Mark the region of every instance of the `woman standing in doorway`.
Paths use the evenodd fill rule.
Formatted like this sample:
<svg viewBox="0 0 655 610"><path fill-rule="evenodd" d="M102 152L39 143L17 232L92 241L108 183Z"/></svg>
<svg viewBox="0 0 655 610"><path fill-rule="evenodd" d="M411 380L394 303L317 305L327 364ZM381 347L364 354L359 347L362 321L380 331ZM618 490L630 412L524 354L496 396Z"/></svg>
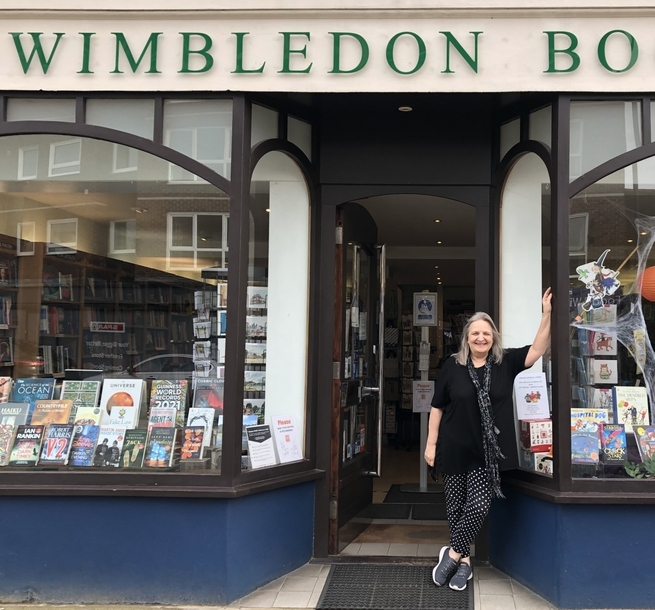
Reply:
<svg viewBox="0 0 655 610"><path fill-rule="evenodd" d="M504 497L501 491L499 470L517 466L512 395L514 379L519 373L533 365L545 352L549 344L552 293L549 287L542 297L542 320L532 345L520 348L503 350L499 334L491 317L482 311L474 314L464 327L459 351L445 361L436 384L431 410L425 458L428 464L443 475L447 515L450 529L450 545L441 549L438 563L432 572L435 585L442 586L450 579L450 589L463 590L472 576L470 546L486 518L493 497Z"/></svg>

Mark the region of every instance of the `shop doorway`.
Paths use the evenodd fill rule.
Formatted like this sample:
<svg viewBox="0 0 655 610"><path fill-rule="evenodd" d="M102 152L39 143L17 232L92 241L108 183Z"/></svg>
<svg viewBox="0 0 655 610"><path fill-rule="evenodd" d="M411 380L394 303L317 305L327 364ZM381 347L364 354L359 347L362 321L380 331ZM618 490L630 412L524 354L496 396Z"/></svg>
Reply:
<svg viewBox="0 0 655 610"><path fill-rule="evenodd" d="M417 194L376 196L351 202L338 207L335 288L335 327L334 362L342 368L333 388L331 474L330 554L352 555L434 556L448 536L442 488L428 477L427 468L421 468L428 417L414 410L413 382L422 379L419 367L421 330L413 325L412 311L415 293L426 291L436 294L438 326L429 328L428 380L436 380L443 359L456 351L465 318L475 311L476 208L472 206L445 198Z"/></svg>

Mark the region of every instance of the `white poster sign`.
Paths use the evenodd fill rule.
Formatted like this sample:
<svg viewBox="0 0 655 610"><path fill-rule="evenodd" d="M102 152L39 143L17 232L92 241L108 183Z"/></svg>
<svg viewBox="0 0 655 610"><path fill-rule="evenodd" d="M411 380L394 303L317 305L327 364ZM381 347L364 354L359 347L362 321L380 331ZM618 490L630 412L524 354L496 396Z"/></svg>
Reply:
<svg viewBox="0 0 655 610"><path fill-rule="evenodd" d="M431 412L431 403L434 392L434 381L413 381L413 412Z"/></svg>
<svg viewBox="0 0 655 610"><path fill-rule="evenodd" d="M414 293L413 306L413 326L437 326L438 321L437 314L437 293L421 292Z"/></svg>
<svg viewBox="0 0 655 610"><path fill-rule="evenodd" d="M280 415L278 416L272 416L271 421L276 444L277 451L280 463L284 463L296 461L303 459L302 448L300 437L295 418L290 415Z"/></svg>
<svg viewBox="0 0 655 610"><path fill-rule="evenodd" d="M516 377L514 385L515 398L516 402L518 420L543 419L548 419L550 415L547 386L545 373L523 372Z"/></svg>

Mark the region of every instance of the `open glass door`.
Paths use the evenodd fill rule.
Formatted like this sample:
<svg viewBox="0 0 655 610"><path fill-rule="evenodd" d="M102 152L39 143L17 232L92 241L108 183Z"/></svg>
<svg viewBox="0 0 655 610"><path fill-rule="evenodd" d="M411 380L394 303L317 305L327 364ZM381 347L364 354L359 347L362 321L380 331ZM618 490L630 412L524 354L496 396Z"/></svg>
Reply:
<svg viewBox="0 0 655 610"><path fill-rule="evenodd" d="M379 475L382 426L382 351L384 328L383 322L384 292L384 247L375 244L377 229L373 220L363 207L353 203L344 205L340 210L336 256L336 291L337 295L335 325L335 382L333 392L333 415L330 534L330 553L337 553L356 537L366 525L357 522L356 516L372 502L373 478Z"/></svg>

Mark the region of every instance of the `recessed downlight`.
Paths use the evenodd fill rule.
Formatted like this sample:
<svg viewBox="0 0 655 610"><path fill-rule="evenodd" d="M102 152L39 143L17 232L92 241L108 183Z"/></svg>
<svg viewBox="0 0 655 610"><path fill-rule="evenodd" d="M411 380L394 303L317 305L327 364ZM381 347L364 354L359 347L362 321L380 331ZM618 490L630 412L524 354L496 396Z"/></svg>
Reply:
<svg viewBox="0 0 655 610"><path fill-rule="evenodd" d="M398 109L401 112L410 112L414 109L410 106L406 105L401 105L403 106L399 106Z"/></svg>
<svg viewBox="0 0 655 610"><path fill-rule="evenodd" d="M434 221L435 223L439 223L442 221L439 219L435 219Z"/></svg>

